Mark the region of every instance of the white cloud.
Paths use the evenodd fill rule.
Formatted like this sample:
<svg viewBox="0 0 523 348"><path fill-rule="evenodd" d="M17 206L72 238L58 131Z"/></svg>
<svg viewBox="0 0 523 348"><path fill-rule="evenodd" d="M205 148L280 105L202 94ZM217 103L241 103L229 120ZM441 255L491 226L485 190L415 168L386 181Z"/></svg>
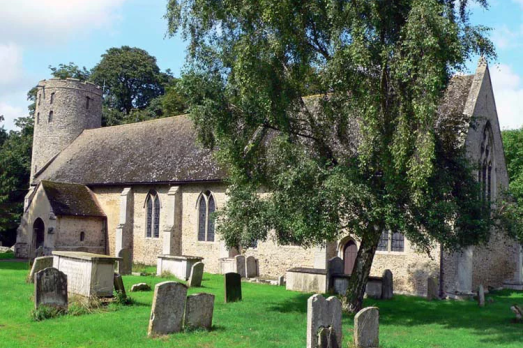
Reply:
<svg viewBox="0 0 523 348"><path fill-rule="evenodd" d="M501 64L491 68L491 77L496 100L496 103L501 129L513 129L523 127L523 81L522 77L515 73L509 65Z"/></svg>
<svg viewBox="0 0 523 348"><path fill-rule="evenodd" d="M521 42L523 38L523 25L520 26L518 30L511 30L508 26L504 25L495 29L492 34L492 40L495 45L497 49L504 49L520 47L522 46Z"/></svg>
<svg viewBox="0 0 523 348"><path fill-rule="evenodd" d="M2 72L0 75L0 90L3 86L12 84L16 82L20 79L23 73L22 64L22 52L21 48L13 43L9 43L7 44L0 44L0 69Z"/></svg>
<svg viewBox="0 0 523 348"><path fill-rule="evenodd" d="M14 120L19 117L26 116L28 113L22 107L14 106L4 102L0 101L0 115L4 116L4 122L0 123L0 127L3 125L7 129L15 129Z"/></svg>
<svg viewBox="0 0 523 348"><path fill-rule="evenodd" d="M109 27L113 22L119 18L117 11L125 0L6 0L0 0L0 42L11 41L24 45L40 45L61 43L78 34L105 27Z"/></svg>

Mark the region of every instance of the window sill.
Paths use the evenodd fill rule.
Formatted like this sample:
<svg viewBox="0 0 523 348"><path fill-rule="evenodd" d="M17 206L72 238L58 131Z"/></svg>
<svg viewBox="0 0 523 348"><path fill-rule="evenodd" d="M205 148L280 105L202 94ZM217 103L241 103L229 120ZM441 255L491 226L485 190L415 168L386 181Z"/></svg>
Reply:
<svg viewBox="0 0 523 348"><path fill-rule="evenodd" d="M406 255L406 252L404 251L376 251L376 254L381 255L396 255L400 256L402 255Z"/></svg>

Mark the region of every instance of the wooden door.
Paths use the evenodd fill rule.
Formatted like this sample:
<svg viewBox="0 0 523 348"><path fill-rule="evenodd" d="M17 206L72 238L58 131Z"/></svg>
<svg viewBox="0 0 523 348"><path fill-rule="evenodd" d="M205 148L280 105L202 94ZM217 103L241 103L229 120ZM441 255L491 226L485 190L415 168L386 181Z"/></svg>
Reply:
<svg viewBox="0 0 523 348"><path fill-rule="evenodd" d="M355 264L355 262L357 255L358 250L356 245L354 241L350 241L345 245L344 250L344 264L345 274L351 274Z"/></svg>

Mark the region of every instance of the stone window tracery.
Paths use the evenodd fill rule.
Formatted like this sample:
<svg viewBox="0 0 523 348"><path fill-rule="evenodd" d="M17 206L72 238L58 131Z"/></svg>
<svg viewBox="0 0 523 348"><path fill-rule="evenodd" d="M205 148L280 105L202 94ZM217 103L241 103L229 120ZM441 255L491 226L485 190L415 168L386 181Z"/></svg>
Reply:
<svg viewBox="0 0 523 348"><path fill-rule="evenodd" d="M395 232L393 233L389 231L383 231L380 238L377 249L378 251L389 252L404 252L405 248L405 238L403 234L399 232Z"/></svg>
<svg viewBox="0 0 523 348"><path fill-rule="evenodd" d="M198 205L198 241L203 241L214 242L215 238L215 228L214 219L212 215L216 209L216 205L214 197L210 191L206 191L200 195Z"/></svg>
<svg viewBox="0 0 523 348"><path fill-rule="evenodd" d="M478 177L478 180L481 186L481 197L482 201L487 202L491 202L493 195L493 190L495 178L494 177L495 173L493 169L494 167L494 160L493 137L492 128L490 122L487 122L483 131Z"/></svg>
<svg viewBox="0 0 523 348"><path fill-rule="evenodd" d="M159 232L161 207L159 197L155 190L151 190L148 195L146 199L146 238L159 238L160 233Z"/></svg>

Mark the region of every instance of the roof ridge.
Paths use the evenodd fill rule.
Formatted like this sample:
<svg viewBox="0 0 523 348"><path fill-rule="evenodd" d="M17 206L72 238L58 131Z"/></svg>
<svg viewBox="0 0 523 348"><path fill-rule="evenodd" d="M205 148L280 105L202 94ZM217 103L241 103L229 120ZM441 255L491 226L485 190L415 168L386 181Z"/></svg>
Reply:
<svg viewBox="0 0 523 348"><path fill-rule="evenodd" d="M113 129L121 127L136 127L143 124L157 122L167 120L171 120L178 117L186 117L190 114L181 114L179 115L171 116L141 121L123 124L94 128L89 129L85 129L84 132L91 132L103 129Z"/></svg>

